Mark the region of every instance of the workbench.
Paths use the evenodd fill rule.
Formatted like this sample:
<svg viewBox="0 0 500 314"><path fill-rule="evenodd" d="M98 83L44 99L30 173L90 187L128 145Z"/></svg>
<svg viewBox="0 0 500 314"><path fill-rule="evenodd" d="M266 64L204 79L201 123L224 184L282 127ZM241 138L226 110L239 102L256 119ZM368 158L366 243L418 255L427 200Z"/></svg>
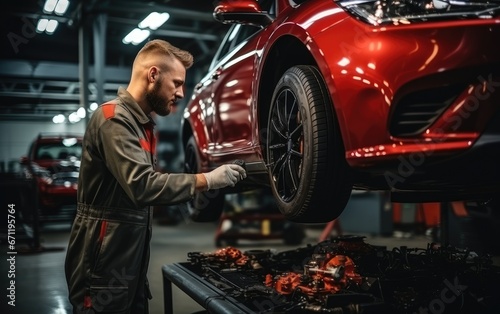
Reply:
<svg viewBox="0 0 500 314"><path fill-rule="evenodd" d="M162 266L164 298L164 314L173 314L172 284L176 285L180 289L210 313L232 314L249 313L256 313L202 278L189 269L189 263L176 263Z"/></svg>
<svg viewBox="0 0 500 314"><path fill-rule="evenodd" d="M389 250L385 247L368 245L360 236L341 236L312 245L281 252L274 252L270 250L257 250L242 252L232 246L212 252L188 252L188 261L162 266L164 290L164 314L173 314L172 283L179 288L208 312L220 314L281 313L307 314L314 313L367 313L408 314L436 309L435 304L443 307L441 313L500 313L500 298L498 287L500 280L500 268L494 265L490 255L480 255L465 249L437 246L431 243L425 248L410 248L403 246Z"/></svg>

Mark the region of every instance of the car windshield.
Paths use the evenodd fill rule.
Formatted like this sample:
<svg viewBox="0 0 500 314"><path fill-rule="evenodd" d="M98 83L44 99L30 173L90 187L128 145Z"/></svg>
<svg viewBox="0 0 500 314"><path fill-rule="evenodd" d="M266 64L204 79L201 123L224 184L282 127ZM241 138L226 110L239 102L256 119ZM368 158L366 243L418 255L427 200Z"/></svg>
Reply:
<svg viewBox="0 0 500 314"><path fill-rule="evenodd" d="M75 138L73 141L69 140L64 140L60 142L54 143L46 143L40 144L36 152L35 159L67 159L73 157L80 158L82 149L81 143L78 143Z"/></svg>

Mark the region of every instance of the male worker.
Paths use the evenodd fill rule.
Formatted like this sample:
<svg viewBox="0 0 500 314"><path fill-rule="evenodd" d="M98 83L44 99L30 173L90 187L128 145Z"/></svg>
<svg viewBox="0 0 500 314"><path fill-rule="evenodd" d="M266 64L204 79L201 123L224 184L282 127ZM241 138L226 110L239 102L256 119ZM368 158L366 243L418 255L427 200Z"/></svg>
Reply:
<svg viewBox="0 0 500 314"><path fill-rule="evenodd" d="M178 99L182 98L186 72L193 62L193 55L161 40L151 40L139 51L133 63L131 79L127 89L120 88L116 99L102 105L93 113L85 133L78 188L78 200L77 213L71 231L65 266L70 301L73 306L73 313L124 313L137 314L148 313L148 299L151 298L146 277L149 260L152 213L151 206L172 204L189 201L196 192L233 186L247 175L243 168L235 164L223 165L208 173L192 174L169 174L156 172L154 123L149 114L153 112L161 116L167 116Z"/></svg>

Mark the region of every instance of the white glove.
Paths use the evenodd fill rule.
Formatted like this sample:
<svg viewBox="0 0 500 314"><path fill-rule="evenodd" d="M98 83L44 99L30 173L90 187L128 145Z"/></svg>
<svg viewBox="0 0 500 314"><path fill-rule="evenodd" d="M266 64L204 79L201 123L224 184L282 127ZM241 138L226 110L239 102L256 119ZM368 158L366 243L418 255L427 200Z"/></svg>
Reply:
<svg viewBox="0 0 500 314"><path fill-rule="evenodd" d="M246 172L244 168L238 165L234 164L226 164L219 167L207 173L203 173L207 181L208 187L209 190L214 189L218 189L223 188L229 186L234 186L238 182L247 177Z"/></svg>

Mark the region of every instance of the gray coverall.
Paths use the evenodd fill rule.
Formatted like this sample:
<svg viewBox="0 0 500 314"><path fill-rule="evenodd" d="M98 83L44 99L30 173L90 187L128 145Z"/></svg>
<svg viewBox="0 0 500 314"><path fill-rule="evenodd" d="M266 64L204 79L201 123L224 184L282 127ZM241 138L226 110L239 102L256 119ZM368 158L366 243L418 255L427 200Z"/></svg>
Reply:
<svg viewBox="0 0 500 314"><path fill-rule="evenodd" d="M74 313L124 313L137 314L148 313L148 299L151 298L146 277L150 254L149 250L152 222L152 213L151 206L175 204L189 201L195 194L195 174L168 174L155 171L156 160L155 149L154 124L150 117L144 113L126 89L120 88L116 99L101 106L94 112L89 122L83 141L83 149L78 187L78 197L77 213L72 227L65 264L65 270L69 293L69 297Z"/></svg>

